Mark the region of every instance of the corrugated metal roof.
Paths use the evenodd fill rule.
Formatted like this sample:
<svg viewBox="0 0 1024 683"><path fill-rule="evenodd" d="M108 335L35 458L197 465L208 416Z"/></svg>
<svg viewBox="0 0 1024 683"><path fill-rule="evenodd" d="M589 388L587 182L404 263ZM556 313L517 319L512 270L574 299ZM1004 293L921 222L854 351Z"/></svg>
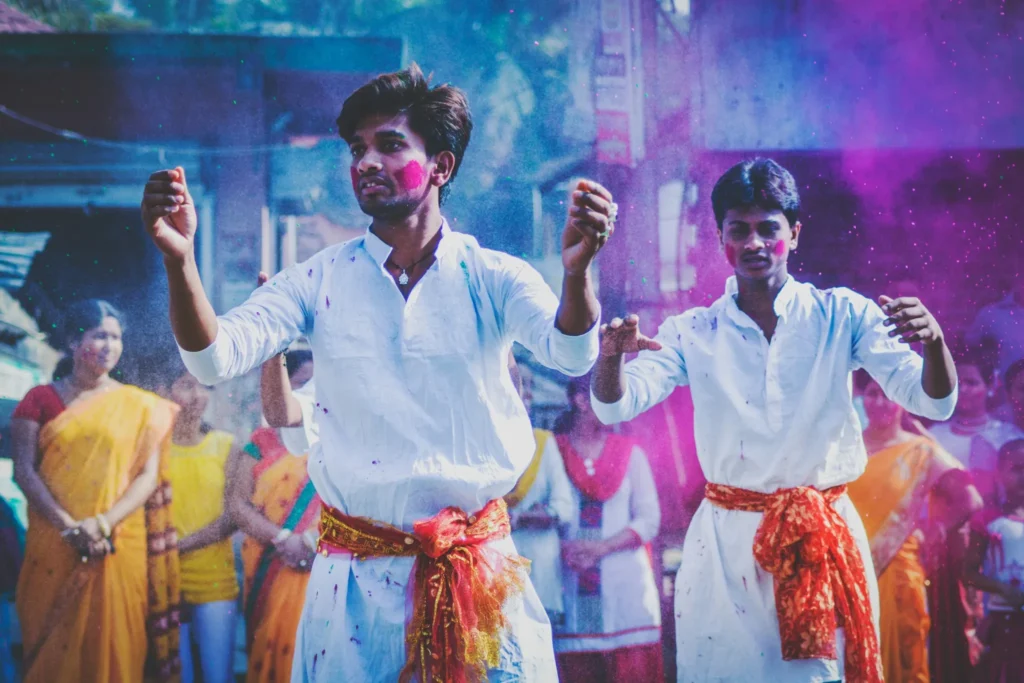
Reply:
<svg viewBox="0 0 1024 683"><path fill-rule="evenodd" d="M0 34L21 33L53 33L57 30L44 23L30 17L18 10L0 1Z"/></svg>

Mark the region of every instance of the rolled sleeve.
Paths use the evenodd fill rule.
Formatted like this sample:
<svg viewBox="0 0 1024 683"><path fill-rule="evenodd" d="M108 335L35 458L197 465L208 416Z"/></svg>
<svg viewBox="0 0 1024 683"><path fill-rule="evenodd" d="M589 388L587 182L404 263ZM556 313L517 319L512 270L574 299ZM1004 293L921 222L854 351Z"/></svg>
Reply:
<svg viewBox="0 0 1024 683"><path fill-rule="evenodd" d="M663 347L657 351L643 351L625 367L625 384L621 398L613 403L604 403L591 393L591 404L595 414L603 424L612 424L628 421L666 399L676 387L688 384L688 374L681 348L682 335L679 330L679 317L674 317L662 324L655 338Z"/></svg>
<svg viewBox="0 0 1024 683"><path fill-rule="evenodd" d="M628 527L636 533L645 544L653 540L657 535L660 525L660 508L657 491L648 461L643 451L636 446L632 451L628 474L631 487L630 509L631 517Z"/></svg>
<svg viewBox="0 0 1024 683"><path fill-rule="evenodd" d="M853 336L853 356L854 368L863 368L879 383L887 397L913 414L933 420L944 421L952 417L958 396L958 382L948 396L941 398L931 398L924 390L922 382L924 361L909 345L901 343L896 338L888 336L890 329L884 323L886 316L877 304L859 295L854 295L851 302L854 323Z"/></svg>
<svg viewBox="0 0 1024 683"><path fill-rule="evenodd" d="M186 368L199 382L208 385L214 385L227 378L227 369L231 366L232 350L230 342L223 333L223 328L219 326L216 338L212 344L205 349L194 352L188 351L178 346L179 353Z"/></svg>
<svg viewBox="0 0 1024 683"><path fill-rule="evenodd" d="M594 324L590 330L580 335L568 335L557 329L556 322L559 300L536 270L524 262L516 260L515 270L505 269L505 292L503 310L505 325L513 340L522 344L545 366L570 376L582 376L590 370L597 359L599 347L598 324Z"/></svg>

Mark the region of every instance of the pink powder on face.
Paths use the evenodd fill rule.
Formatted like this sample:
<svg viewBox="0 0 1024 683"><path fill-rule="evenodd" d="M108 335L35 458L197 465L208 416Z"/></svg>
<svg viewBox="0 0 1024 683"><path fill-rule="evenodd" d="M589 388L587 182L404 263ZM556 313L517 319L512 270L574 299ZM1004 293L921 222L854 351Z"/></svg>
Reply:
<svg viewBox="0 0 1024 683"><path fill-rule="evenodd" d="M774 244L772 248L774 254L778 257L782 257L786 252L786 242L783 240L777 240Z"/></svg>
<svg viewBox="0 0 1024 683"><path fill-rule="evenodd" d="M727 243L724 246L725 254L728 262L731 266L735 268L738 260L736 247L731 244Z"/></svg>
<svg viewBox="0 0 1024 683"><path fill-rule="evenodd" d="M350 174L353 190L357 196L359 192L359 183L360 175L358 171L354 166L350 166Z"/></svg>
<svg viewBox="0 0 1024 683"><path fill-rule="evenodd" d="M395 177L398 184L402 190L407 191L417 189L423 185L425 178L425 172L422 166L416 161L411 161L402 168L396 172Z"/></svg>

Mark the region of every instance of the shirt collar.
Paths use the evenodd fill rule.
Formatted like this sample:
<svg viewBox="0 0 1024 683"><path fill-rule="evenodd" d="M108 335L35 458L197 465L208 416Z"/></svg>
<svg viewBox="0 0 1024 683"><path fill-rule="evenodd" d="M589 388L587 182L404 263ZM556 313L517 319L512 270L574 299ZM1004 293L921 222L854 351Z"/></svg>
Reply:
<svg viewBox="0 0 1024 683"><path fill-rule="evenodd" d="M780 319L784 319L791 303L795 299L798 288L795 279L789 274L786 281L773 302L773 308L774 312ZM730 311L734 313L743 313L740 310L736 301L738 293L738 284L735 276L730 276L726 282L726 291L727 305Z"/></svg>
<svg viewBox="0 0 1024 683"><path fill-rule="evenodd" d="M384 242L368 228L364 237L364 247L373 259L382 267L392 252L392 247ZM446 219L442 218L441 235L435 254L436 261L440 261L450 242L449 235L451 231Z"/></svg>

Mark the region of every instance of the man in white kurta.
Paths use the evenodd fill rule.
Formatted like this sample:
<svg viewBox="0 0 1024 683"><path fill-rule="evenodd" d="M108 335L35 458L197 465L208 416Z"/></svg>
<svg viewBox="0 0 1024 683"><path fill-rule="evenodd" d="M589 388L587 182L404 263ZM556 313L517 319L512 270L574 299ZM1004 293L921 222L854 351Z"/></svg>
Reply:
<svg viewBox="0 0 1024 683"><path fill-rule="evenodd" d="M792 278L785 270L785 257L795 245L800 226L794 219L798 201L792 177L772 161L758 160L730 170L741 200L716 211L727 252L738 274L727 281L725 294L707 308L696 308L665 320L652 342L635 332L636 318L611 323L612 331L628 329L642 351L618 380L622 348L610 348L606 363L604 342L595 374L593 408L603 423L627 421L667 398L678 385L691 385L698 456L705 477L711 483L766 494L807 486L822 491L854 481L864 470L867 458L851 394L851 371L863 367L881 384L887 395L913 413L937 420L947 419L956 403L955 386L945 398L931 398L922 387L923 359L889 332L886 313L875 303L848 289L821 290ZM756 562L752 547L763 513L725 509L704 499L688 529L675 588L678 680L682 683L721 681L823 682L845 680L842 634L836 634L838 659L783 659L773 577ZM833 505L849 529L862 558L877 632L877 587L865 530L849 498L844 493ZM739 278L770 294L768 314L759 316L771 332L769 336L739 304ZM616 400L603 402L596 395L603 380L622 393ZM775 293L763 285L769 274L779 281Z"/></svg>
<svg viewBox="0 0 1024 683"><path fill-rule="evenodd" d="M351 179L361 208L374 219L364 237L327 248L308 261L285 270L255 292L246 303L217 318L205 297L194 258L195 211L181 167L152 174L143 199L143 222L164 257L170 292L172 325L188 370L205 383L215 383L250 371L303 335L309 338L315 361L315 410L320 439L312 445L308 471L322 500L321 553L313 566L293 664L292 681L394 683L404 667L434 677L439 666L483 670L491 681L554 681L556 676L549 623L532 587L495 593L486 573L473 570L474 586L509 598L498 608L499 628L468 633L499 644L471 661L425 642L419 630L406 634L409 613L436 609L430 600L410 605L408 588L415 560L430 568L455 561L434 555L436 537L418 537L414 523L459 509L447 528L469 527L461 537L451 538L463 557L486 553L492 559L515 554L499 500L517 481L535 452L530 423L506 367L512 342L525 345L541 363L571 376L586 373L596 357L598 307L590 281L589 265L613 231L614 209L609 192L595 183L579 181L562 241L565 272L561 302L534 269L519 259L480 247L473 238L451 230L439 212L440 196L456 173L472 127L464 93L448 85L432 87L415 64L403 72L382 75L354 93L344 104L337 126L352 151ZM349 547L325 543L325 523L356 520L401 534L410 553L353 555ZM482 507L497 529L484 544L468 538ZM406 656L407 635L417 643ZM453 638L467 633L458 623ZM446 635L451 622L438 621ZM488 597L473 593L473 604Z"/></svg>
<svg viewBox="0 0 1024 683"><path fill-rule="evenodd" d="M512 489L534 454L531 423L507 371L507 355L513 341L521 342L544 364L571 375L587 371L596 355L597 331L569 338L553 325L558 300L534 269L514 257L480 248L472 237L444 228L435 263L406 302L380 268L391 249L369 230L364 237L323 250L309 261L282 272L240 306L220 317L218 339L203 352L181 352L191 373L209 384L247 371L306 333L315 357L316 421L320 433L310 455L309 473L325 505L404 528L451 505L473 512ZM413 558L384 558L353 561L348 554L317 558L311 573L306 608L296 646L296 681L394 681L405 657L406 588ZM521 603L510 607L513 625L498 680L555 681L549 623L531 585ZM502 541L511 553L512 541Z"/></svg>

